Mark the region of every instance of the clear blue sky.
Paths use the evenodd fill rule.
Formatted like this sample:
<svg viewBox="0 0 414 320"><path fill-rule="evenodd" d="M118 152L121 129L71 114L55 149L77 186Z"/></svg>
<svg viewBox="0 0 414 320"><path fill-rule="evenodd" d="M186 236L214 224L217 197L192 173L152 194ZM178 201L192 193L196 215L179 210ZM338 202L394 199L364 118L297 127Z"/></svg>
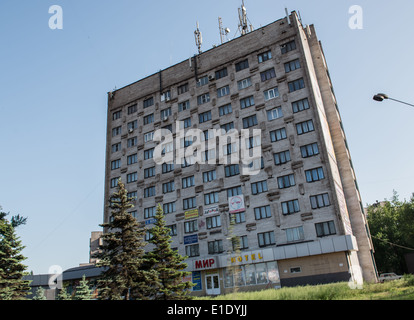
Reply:
<svg viewBox="0 0 414 320"><path fill-rule="evenodd" d="M238 0L217 1L181 0L170 1L96 0L83 1L75 0L1 0L0 8L0 203L4 211L29 217L28 223L17 231L26 247L28 271L47 273L50 265L58 265L66 269L88 261L90 231L98 230L103 217L104 171L106 128L106 93L115 87L119 88L188 58L197 52L193 33L198 19L203 35L203 49L207 50L220 41L217 18L222 17L224 26L231 28L230 39L237 30L237 9L242 2ZM408 198L414 192L413 133L414 108L388 101L380 103L371 100L374 93L385 92L395 98L414 103L414 92L412 88L414 36L412 25L413 2L405 0L340 0L308 1L245 0L249 19L256 28L283 17L285 9L300 11L304 24L314 24L326 54L364 204L391 197L393 189L399 192L401 199ZM351 30L348 25L350 6L356 4L363 8L363 30ZM63 10L63 30L51 30L47 24L51 15L48 11L51 5L60 5Z"/></svg>

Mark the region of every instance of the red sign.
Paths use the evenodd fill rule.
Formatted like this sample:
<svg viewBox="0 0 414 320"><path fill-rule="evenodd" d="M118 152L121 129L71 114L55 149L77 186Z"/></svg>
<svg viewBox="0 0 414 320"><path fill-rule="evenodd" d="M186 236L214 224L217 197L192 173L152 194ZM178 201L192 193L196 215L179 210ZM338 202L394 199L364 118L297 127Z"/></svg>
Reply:
<svg viewBox="0 0 414 320"><path fill-rule="evenodd" d="M195 264L195 269L200 269L215 268L215 259L211 258L210 259L200 260L196 260L194 266Z"/></svg>

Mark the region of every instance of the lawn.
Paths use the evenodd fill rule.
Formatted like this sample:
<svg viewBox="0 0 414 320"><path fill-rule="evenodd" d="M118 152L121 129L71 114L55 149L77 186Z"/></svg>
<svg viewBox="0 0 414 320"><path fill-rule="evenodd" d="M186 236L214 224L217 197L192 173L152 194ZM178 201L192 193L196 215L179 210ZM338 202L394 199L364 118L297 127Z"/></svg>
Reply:
<svg viewBox="0 0 414 320"><path fill-rule="evenodd" d="M216 297L209 297L197 298L204 300L414 300L414 275L406 275L401 279L388 282L375 284L369 283L364 284L362 289L351 289L347 282L313 286L306 286L275 289L271 289L253 292L237 292L225 295L221 295Z"/></svg>

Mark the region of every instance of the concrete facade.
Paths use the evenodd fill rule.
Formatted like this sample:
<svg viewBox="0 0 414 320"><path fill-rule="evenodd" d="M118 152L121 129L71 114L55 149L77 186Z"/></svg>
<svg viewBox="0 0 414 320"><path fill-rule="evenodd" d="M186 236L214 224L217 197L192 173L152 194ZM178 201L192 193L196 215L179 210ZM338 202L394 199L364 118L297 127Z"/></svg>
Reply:
<svg viewBox="0 0 414 320"><path fill-rule="evenodd" d="M272 286L286 286L316 282L320 283L353 279L361 281L360 273L353 271L361 267L363 280L376 281L375 263L372 257L373 250L345 136L321 45L312 26L304 28L294 11L289 17L277 21L108 94L108 113L105 185L105 204L113 191L119 177L125 182L130 195L136 198L131 214L151 228L155 206L159 203L164 205L166 221L172 230L173 246L184 256L189 256L187 263L195 283L194 294L219 294L233 289L246 290ZM161 128L169 128L177 142L173 152L182 144L177 121L182 121L186 129L214 130L234 128L239 133L244 129L260 129L262 160L259 164L260 172L255 175L242 174L242 165L237 169L221 163L222 158L218 157L215 163L184 166L174 163L174 168L158 165L154 162L152 150L158 143L152 140L152 133ZM243 203L238 213L232 213L235 195L242 196ZM110 211L105 207L104 221L110 220ZM215 155L219 155L221 146L214 146ZM234 238L240 239L240 246L234 246Z"/></svg>

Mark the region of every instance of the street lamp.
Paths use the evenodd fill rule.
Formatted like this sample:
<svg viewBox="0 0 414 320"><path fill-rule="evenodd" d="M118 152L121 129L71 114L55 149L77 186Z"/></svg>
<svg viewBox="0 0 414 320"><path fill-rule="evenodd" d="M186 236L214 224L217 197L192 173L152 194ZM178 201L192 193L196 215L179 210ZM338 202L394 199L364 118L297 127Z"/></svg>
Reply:
<svg viewBox="0 0 414 320"><path fill-rule="evenodd" d="M402 101L391 98L386 94L382 93L379 93L373 97L373 100L380 102L382 102L384 100L391 100L404 104L414 107L414 105L412 104L407 103Z"/></svg>

